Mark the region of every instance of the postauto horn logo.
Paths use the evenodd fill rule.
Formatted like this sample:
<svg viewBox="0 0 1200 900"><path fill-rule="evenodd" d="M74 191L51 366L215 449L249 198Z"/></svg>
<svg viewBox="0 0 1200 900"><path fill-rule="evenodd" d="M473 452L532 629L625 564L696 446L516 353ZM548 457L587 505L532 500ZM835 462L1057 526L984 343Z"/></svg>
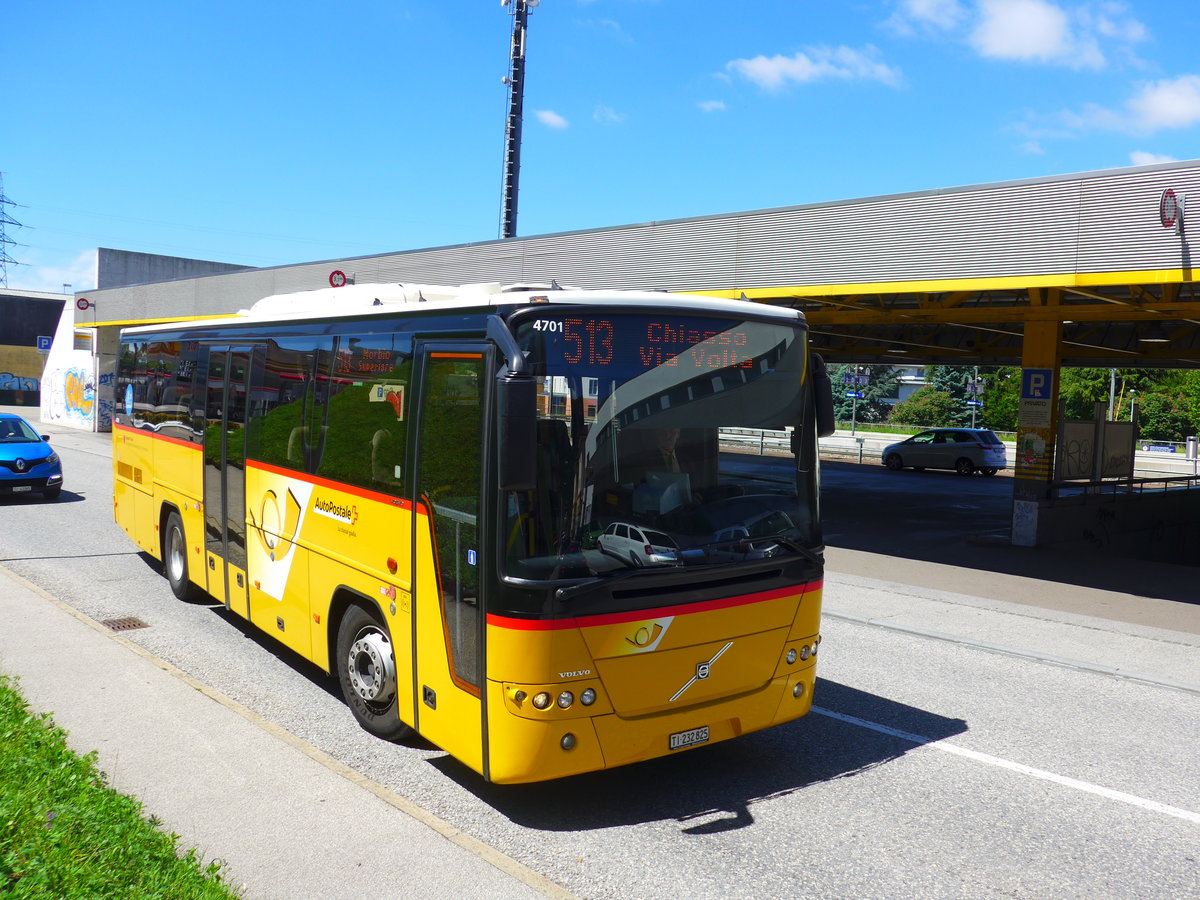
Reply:
<svg viewBox="0 0 1200 900"><path fill-rule="evenodd" d="M314 504L314 510L317 514L340 521L347 524L354 525L357 521L358 515L356 506L339 503L335 501L317 498Z"/></svg>

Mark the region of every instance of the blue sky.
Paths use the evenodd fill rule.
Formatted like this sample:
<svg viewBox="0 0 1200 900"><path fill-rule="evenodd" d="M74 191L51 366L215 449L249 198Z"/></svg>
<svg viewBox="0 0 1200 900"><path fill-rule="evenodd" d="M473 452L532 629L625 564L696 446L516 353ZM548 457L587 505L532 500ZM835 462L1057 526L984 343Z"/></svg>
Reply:
<svg viewBox="0 0 1200 900"><path fill-rule="evenodd" d="M1197 0L756 0L544 0L530 17L518 232L527 235L947 187L1200 157L1200 62L1194 50L1200 19ZM489 240L498 237L510 16L497 0L394 0L332 4L309 0L187 3L140 0L4 0L1 10L3 105L0 115L0 170L14 219L10 288L86 290L94 285L94 248L105 247L265 266Z"/></svg>

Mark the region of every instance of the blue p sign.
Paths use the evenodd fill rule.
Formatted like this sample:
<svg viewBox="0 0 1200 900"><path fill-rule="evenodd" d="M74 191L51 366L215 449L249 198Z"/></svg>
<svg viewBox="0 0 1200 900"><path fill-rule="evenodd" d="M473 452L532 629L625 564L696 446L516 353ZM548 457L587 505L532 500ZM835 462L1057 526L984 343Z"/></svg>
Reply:
<svg viewBox="0 0 1200 900"><path fill-rule="evenodd" d="M1053 374L1052 369L1023 369L1022 374L1022 388L1021 399L1037 400L1050 399Z"/></svg>

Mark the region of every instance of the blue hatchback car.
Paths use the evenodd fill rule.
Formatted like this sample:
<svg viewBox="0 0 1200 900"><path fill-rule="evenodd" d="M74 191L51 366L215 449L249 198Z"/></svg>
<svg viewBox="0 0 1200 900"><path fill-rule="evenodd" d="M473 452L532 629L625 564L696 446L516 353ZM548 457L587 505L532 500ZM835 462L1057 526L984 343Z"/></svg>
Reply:
<svg viewBox="0 0 1200 900"><path fill-rule="evenodd" d="M61 460L48 443L48 437L41 435L21 417L11 413L0 413L0 495L12 495L26 493L39 493L48 500L56 499L61 492L63 480Z"/></svg>

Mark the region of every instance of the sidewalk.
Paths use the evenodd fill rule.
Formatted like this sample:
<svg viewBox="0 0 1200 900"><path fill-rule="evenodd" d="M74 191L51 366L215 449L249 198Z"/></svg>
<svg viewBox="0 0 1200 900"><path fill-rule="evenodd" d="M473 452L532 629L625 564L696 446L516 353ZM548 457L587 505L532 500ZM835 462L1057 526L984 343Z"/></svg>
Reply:
<svg viewBox="0 0 1200 900"><path fill-rule="evenodd" d="M823 603L823 615L1049 662L1200 694L1200 605L977 570L969 570L933 563L907 563L904 583L893 582L880 569L889 562L896 578L898 560L861 552L829 549ZM1146 576L1173 574L1182 567L1145 565ZM962 593L969 581L971 593Z"/></svg>
<svg viewBox="0 0 1200 900"><path fill-rule="evenodd" d="M137 797L165 828L180 835L182 847L196 846L203 861L223 860L225 880L249 898L414 897L571 898L570 893L341 764L65 606L41 590L0 565L0 672L20 677L18 688L36 712L50 712L76 752L98 751L98 764L115 790Z"/></svg>

